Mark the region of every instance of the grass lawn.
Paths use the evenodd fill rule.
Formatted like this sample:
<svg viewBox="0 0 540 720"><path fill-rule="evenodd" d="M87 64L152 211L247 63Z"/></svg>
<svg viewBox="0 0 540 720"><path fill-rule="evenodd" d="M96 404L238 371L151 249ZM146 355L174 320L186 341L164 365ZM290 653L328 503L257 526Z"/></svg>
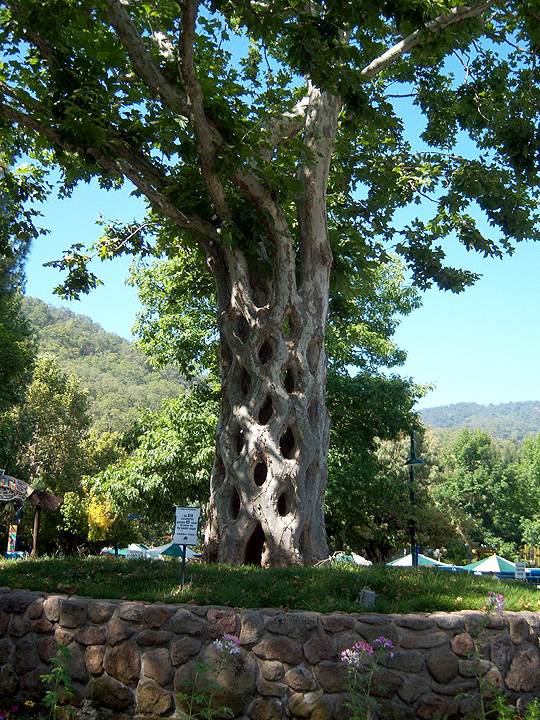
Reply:
<svg viewBox="0 0 540 720"><path fill-rule="evenodd" d="M283 569L262 569L258 567L233 568L220 565L208 566L198 562L190 562L186 566L184 591L180 590L181 562L175 559L168 559L164 562L108 557L69 557L14 560L0 560L0 586L12 588L91 597L173 603L194 603L202 605L226 605L239 608L280 607L295 610L362 612L357 602L361 589L367 587L377 594L376 604L369 612L402 613L482 609L490 590L505 596L505 610L527 610L540 611L540 594L534 586L511 580L497 580L490 576L476 576L465 573L449 573L430 568L393 568L382 566L363 568L337 563L320 567L299 567Z"/></svg>

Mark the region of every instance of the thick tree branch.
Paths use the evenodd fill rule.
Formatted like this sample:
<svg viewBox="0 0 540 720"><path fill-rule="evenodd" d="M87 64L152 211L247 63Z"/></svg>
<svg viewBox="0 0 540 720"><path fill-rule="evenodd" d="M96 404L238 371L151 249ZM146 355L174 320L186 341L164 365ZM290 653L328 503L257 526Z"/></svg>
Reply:
<svg viewBox="0 0 540 720"><path fill-rule="evenodd" d="M182 99L191 118L195 131L202 175L208 190L220 217L226 218L230 217L225 190L215 170L216 148L226 145L216 128L209 124L205 116L202 92L196 71L193 53L196 26L197 6L196 0L186 0L182 4L182 30L180 56L180 64L181 78L188 97L186 103L185 98L176 97L177 103ZM156 63L152 59L127 11L119 0L109 0L108 18L124 45L133 62L136 72L165 104L171 107L176 91L165 79ZM307 101L305 98L270 127L269 146L278 144L302 129ZM160 33L153 33L153 40L160 49L160 52L170 58L173 51L169 41ZM257 190L251 201L260 205L262 191ZM252 177L250 182L244 183L245 189L254 189L257 184ZM125 148L119 151L126 159L129 151ZM244 173L244 180L249 178Z"/></svg>
<svg viewBox="0 0 540 720"><path fill-rule="evenodd" d="M114 149L114 153L131 163L137 165L144 170L144 176L154 184L164 186L164 177L142 152L136 151L127 143L126 139L119 134L114 127L110 126L101 130L106 134L109 146ZM44 125L53 126L55 122L48 109L23 90L19 89L15 90L0 80L0 90L5 96L10 97L21 107L26 111L39 118L39 122Z"/></svg>
<svg viewBox="0 0 540 720"><path fill-rule="evenodd" d="M275 202L271 194L252 174L237 170L232 177L234 183L257 211L261 212L266 221L268 237L273 247L273 258L275 273L275 292L283 297L289 297L296 292L296 277L295 273L296 265L295 253L293 240L287 220L279 204Z"/></svg>
<svg viewBox="0 0 540 720"><path fill-rule="evenodd" d="M109 0L109 6L107 10L107 18L124 46L131 60L136 73L145 83L152 93L162 101L165 106L184 115L189 115L189 109L185 96L166 79L159 66L153 59L147 49L136 27L124 6L119 0Z"/></svg>
<svg viewBox="0 0 540 720"><path fill-rule="evenodd" d="M266 147L264 147L261 154L264 161L268 162L270 161L277 146L297 134L304 128L307 109L308 107L308 98L304 97L289 111L284 113L265 128L266 132Z"/></svg>
<svg viewBox="0 0 540 720"><path fill-rule="evenodd" d="M324 283L323 276L329 277L329 270L332 263L332 256L328 238L327 222L326 189L337 129L339 112L341 105L340 99L326 92L321 92L316 86L308 82L309 104L306 121L305 142L306 154L299 165L298 175L302 185L302 196L297 200L302 279L302 285L308 287L312 285L312 281L317 278L317 282L313 286L322 287Z"/></svg>
<svg viewBox="0 0 540 720"><path fill-rule="evenodd" d="M0 91L3 95L11 98L20 106L31 112L36 110L43 113L44 107L27 92L21 89L16 90L0 79Z"/></svg>
<svg viewBox="0 0 540 720"><path fill-rule="evenodd" d="M208 191L215 205L217 211L222 219L229 218L230 214L225 191L221 182L215 171L215 164L216 150L214 142L215 131L208 123L205 115L202 90L196 72L194 58L194 45L196 37L196 21L198 4L197 0L184 0L181 4L182 11L181 26L180 70L182 81L188 97L195 133L201 171Z"/></svg>
<svg viewBox="0 0 540 720"><path fill-rule="evenodd" d="M462 6L456 7L448 14L441 15L434 20L426 24L425 29L417 30L405 38L374 60L361 71L361 75L365 78L372 78L385 69L408 52L421 43L423 37L426 31L435 33L451 25L480 15L494 5L495 0L485 0L473 6Z"/></svg>
<svg viewBox="0 0 540 720"><path fill-rule="evenodd" d="M217 240L218 234L215 226L199 217L186 215L161 194L145 176L147 169L143 163L138 164L136 157L132 155L132 161L126 163L107 155L102 151L94 147L83 148L68 140L56 129L0 101L0 115L14 123L37 133L48 140L59 149L69 153L75 153L83 156L90 155L102 169L109 173L125 177L131 181L142 194L146 196L152 205L181 228L197 233L204 237L199 240L206 253L210 250L208 240Z"/></svg>

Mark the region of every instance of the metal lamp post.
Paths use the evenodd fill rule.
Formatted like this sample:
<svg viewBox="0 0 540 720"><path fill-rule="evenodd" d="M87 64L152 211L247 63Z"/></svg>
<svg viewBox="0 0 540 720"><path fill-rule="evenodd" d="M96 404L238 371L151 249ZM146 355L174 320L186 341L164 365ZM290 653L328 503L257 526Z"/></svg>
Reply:
<svg viewBox="0 0 540 720"><path fill-rule="evenodd" d="M410 439L410 458L406 459L405 466L409 466L409 484L411 511L411 516L409 524L411 556L411 563L413 567L418 567L418 551L415 537L416 533L416 528L414 514L415 501L414 482L414 468L425 465L424 461L418 458L415 453L415 437L414 430L411 430Z"/></svg>

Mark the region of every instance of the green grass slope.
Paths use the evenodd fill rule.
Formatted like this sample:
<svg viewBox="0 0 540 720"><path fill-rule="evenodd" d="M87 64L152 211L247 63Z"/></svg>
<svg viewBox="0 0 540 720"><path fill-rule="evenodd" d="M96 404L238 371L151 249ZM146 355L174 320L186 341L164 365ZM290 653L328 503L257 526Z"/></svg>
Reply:
<svg viewBox="0 0 540 720"><path fill-rule="evenodd" d="M361 612L358 600L363 587L371 588L377 595L375 606L369 610L384 613L407 613L483 609L490 591L504 595L506 610L538 610L540 606L540 593L532 586L516 581L497 580L490 576L476 576L465 573L451 573L429 568L356 567L349 564L337 563L316 567L299 567L268 569L253 566L236 568L220 565L206 565L196 562L186 564L185 589L180 588L181 563L175 558L164 562L118 559L109 557L93 557L43 558L14 561L0 559L1 584L8 587L90 597L172 603L190 603L248 608L274 607L293 610Z"/></svg>

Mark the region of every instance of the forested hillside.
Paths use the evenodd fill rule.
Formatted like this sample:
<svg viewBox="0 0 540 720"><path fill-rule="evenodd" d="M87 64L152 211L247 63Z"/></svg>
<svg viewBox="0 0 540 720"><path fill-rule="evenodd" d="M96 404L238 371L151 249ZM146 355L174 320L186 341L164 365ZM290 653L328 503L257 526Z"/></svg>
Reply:
<svg viewBox="0 0 540 720"><path fill-rule="evenodd" d="M540 432L540 401L527 401L485 405L474 403L461 403L424 409L420 413L422 423L428 427L456 430L467 427L472 428L482 428L497 438L506 439L521 440L526 437Z"/></svg>
<svg viewBox="0 0 540 720"><path fill-rule="evenodd" d="M89 318L66 309L55 308L36 298L24 297L23 309L37 335L40 353L49 353L55 357L64 371L75 374L81 380L81 386L88 389L91 401L91 410L95 430L102 431L123 430L140 417L140 409L149 408L159 411L163 399L176 397L184 386L182 379L177 371L171 367L156 371L147 363L144 355L126 340L114 334L106 332Z"/></svg>

